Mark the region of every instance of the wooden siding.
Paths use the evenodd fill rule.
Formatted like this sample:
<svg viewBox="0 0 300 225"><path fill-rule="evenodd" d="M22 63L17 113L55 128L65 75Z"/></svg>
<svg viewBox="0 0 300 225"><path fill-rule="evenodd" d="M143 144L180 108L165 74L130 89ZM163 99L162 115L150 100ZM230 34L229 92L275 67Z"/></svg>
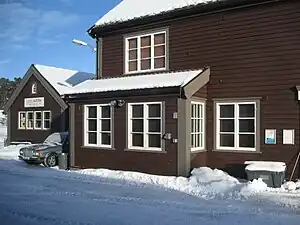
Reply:
<svg viewBox="0 0 300 225"><path fill-rule="evenodd" d="M63 126L62 124L62 120L61 116L65 116L63 112L61 115L61 109L57 102L54 99L34 76L31 76L27 83L24 87L15 101L12 105L10 110L11 114L11 141L30 141L33 143L42 142L47 136L53 132L57 132L62 130ZM34 111L50 110L52 114L52 125L50 130L18 130L18 111ZM24 98L30 98L32 97L44 97L44 103L45 107L41 108L24 108ZM31 94L31 86L35 81L37 84L37 94Z"/></svg>
<svg viewBox="0 0 300 225"><path fill-rule="evenodd" d="M136 151L129 151L125 150L127 137L126 122L127 118L126 105L120 108L114 108L114 125L113 129L114 139L114 150L110 149L93 148L85 147L83 145L84 137L83 139L84 112L83 114L84 104L104 104L109 102L114 99L102 99L100 98L89 100L84 103L76 103L75 106L75 166L85 168L103 168L145 172L154 174L171 175L177 175L177 145L172 143L171 140L166 140L165 143L166 152L164 153ZM172 118L173 112L177 112L177 98L170 96L146 97L131 97L123 98L127 103L138 102L165 101L165 132L171 132L173 137L177 137L177 120Z"/></svg>
<svg viewBox="0 0 300 225"><path fill-rule="evenodd" d="M162 22L158 25L152 24L139 30L158 28L165 26L169 26L169 64L170 70L175 70L199 68L207 65L211 66L211 82L206 86L207 104L206 121L207 153L207 164L212 167L225 168L239 166L246 160L252 159L259 160L276 160L285 161L288 165L288 174L291 170L297 153L299 149L300 114L296 91L294 87L300 83L299 73L300 69L300 1L289 0L222 12L174 21ZM261 154L218 152L214 151L213 141L215 135L213 129L213 98L241 98L243 97L261 97L260 128ZM116 35L103 36L103 76L120 76L123 72L124 55L123 46L123 35L139 29L138 27L120 31ZM277 145L264 145L264 131L267 127L277 129ZM295 145L282 145L282 129L295 129ZM203 96L203 91L199 91L196 96ZM300 175L300 167L298 167L296 177ZM195 160L191 163L196 166Z"/></svg>

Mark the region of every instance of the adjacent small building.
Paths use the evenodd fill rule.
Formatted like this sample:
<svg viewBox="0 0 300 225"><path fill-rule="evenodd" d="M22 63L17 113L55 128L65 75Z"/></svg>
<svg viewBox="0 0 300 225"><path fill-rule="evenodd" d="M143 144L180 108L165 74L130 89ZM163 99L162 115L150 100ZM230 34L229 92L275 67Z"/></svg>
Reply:
<svg viewBox="0 0 300 225"><path fill-rule="evenodd" d="M4 107L4 110L7 115L7 143L28 141L34 143L41 142L50 134L54 132L67 131L69 122L68 105L62 97L65 93L73 88L78 84L86 80L94 78L94 74L70 70L35 64L30 66L18 87L16 89Z"/></svg>

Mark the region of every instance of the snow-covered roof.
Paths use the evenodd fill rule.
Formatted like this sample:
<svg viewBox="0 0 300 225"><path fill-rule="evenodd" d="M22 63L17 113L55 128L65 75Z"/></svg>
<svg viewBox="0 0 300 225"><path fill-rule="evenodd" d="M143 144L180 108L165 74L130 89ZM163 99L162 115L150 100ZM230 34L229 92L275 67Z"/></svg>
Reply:
<svg viewBox="0 0 300 225"><path fill-rule="evenodd" d="M65 69L48 66L35 64L34 66L39 72L53 87L60 95L62 95L71 90L75 86L87 80L91 79L96 76L94 74L82 72L74 70Z"/></svg>
<svg viewBox="0 0 300 225"><path fill-rule="evenodd" d="M97 92L120 91L129 90L146 89L155 88L178 87L183 87L191 81L204 70L194 70L174 72L168 72L153 74L148 74L142 75L121 77L111 78L96 80L88 80L78 85L67 93L65 94L69 94L92 93Z"/></svg>
<svg viewBox="0 0 300 225"><path fill-rule="evenodd" d="M123 22L143 17L156 15L187 7L190 7L202 4L206 4L210 2L216 2L221 0L146 0L148 1L142 0L123 0L116 6L96 22L94 26L102 26L115 23Z"/></svg>

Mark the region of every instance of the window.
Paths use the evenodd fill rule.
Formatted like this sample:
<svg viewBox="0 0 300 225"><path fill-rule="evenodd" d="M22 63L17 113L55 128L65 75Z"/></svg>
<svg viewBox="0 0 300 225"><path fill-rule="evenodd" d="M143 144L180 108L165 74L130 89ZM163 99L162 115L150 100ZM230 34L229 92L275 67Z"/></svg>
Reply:
<svg viewBox="0 0 300 225"><path fill-rule="evenodd" d="M257 132L256 119L257 115L256 106L256 102L240 102L236 103L217 103L217 149L246 150L255 150L256 144L256 136Z"/></svg>
<svg viewBox="0 0 300 225"><path fill-rule="evenodd" d="M194 151L199 150L203 150L204 148L204 104L199 102L191 102L191 150Z"/></svg>
<svg viewBox="0 0 300 225"><path fill-rule="evenodd" d="M43 129L46 130L51 128L51 111L43 111Z"/></svg>
<svg viewBox="0 0 300 225"><path fill-rule="evenodd" d="M162 150L162 103L130 103L128 109L128 148L131 149L158 150L158 151Z"/></svg>
<svg viewBox="0 0 300 225"><path fill-rule="evenodd" d="M42 112L40 111L35 111L34 114L34 129L42 129Z"/></svg>
<svg viewBox="0 0 300 225"><path fill-rule="evenodd" d="M18 125L19 123L18 128L21 129L26 129L26 113L24 112L19 112L18 115L19 113L18 118Z"/></svg>
<svg viewBox="0 0 300 225"><path fill-rule="evenodd" d="M36 94L37 92L37 84L35 83L32 84L32 89L31 90L32 94Z"/></svg>
<svg viewBox="0 0 300 225"><path fill-rule="evenodd" d="M129 37L125 39L125 67L126 73L139 72L167 69L166 68L167 51L166 44L166 30L161 32L153 33L139 36Z"/></svg>
<svg viewBox="0 0 300 225"><path fill-rule="evenodd" d="M32 112L26 112L26 129L33 129L34 125L34 113Z"/></svg>
<svg viewBox="0 0 300 225"><path fill-rule="evenodd" d="M32 129L39 130L45 130L50 129L51 125L51 111L30 111L24 112L26 111L22 111L18 112L18 129L25 129L34 130Z"/></svg>
<svg viewBox="0 0 300 225"><path fill-rule="evenodd" d="M112 113L111 106L109 105L88 105L86 106L85 107L85 126L84 124L85 130L84 141L86 146L112 147Z"/></svg>

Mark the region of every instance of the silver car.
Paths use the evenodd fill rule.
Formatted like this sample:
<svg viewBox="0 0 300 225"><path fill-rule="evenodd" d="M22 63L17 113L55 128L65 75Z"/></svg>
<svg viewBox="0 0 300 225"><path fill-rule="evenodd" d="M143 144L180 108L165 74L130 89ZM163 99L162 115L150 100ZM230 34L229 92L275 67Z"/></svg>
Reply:
<svg viewBox="0 0 300 225"><path fill-rule="evenodd" d="M31 164L35 164L37 165L42 163L44 166L49 167L53 167L57 165L58 165L58 158L61 153L67 153L68 151L69 145L68 136L69 136L68 132L62 132L60 133L53 133L48 136L43 143L37 144L32 144L28 146L24 147L19 150L19 159L24 160L26 163Z"/></svg>

